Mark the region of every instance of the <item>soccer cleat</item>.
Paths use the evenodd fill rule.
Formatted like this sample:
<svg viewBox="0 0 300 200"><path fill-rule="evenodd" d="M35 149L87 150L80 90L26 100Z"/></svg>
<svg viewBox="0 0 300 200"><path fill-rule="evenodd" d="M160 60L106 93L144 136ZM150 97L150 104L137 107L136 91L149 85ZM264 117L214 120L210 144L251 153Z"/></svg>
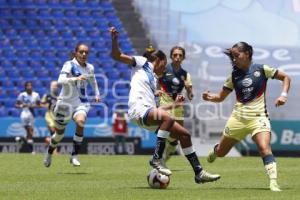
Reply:
<svg viewBox="0 0 300 200"><path fill-rule="evenodd" d="M217 156L214 151L214 150L210 152L207 157L207 162L211 163L215 161L217 157Z"/></svg>
<svg viewBox="0 0 300 200"><path fill-rule="evenodd" d="M221 176L217 174L211 174L208 172L204 170L203 170L197 175L195 175L195 182L199 184L208 182L212 182L217 180L221 178Z"/></svg>
<svg viewBox="0 0 300 200"><path fill-rule="evenodd" d="M282 191L277 183L277 181L275 180L271 180L270 183L270 190L273 191L278 192Z"/></svg>
<svg viewBox="0 0 300 200"><path fill-rule="evenodd" d="M171 170L165 167L163 163L162 159L154 159L154 158L150 160L149 163L153 168L157 169L160 173L164 175L169 176L172 174Z"/></svg>
<svg viewBox="0 0 300 200"><path fill-rule="evenodd" d="M74 166L76 167L81 165L80 164L80 163L76 155L72 155L71 160L70 158L70 163Z"/></svg>
<svg viewBox="0 0 300 200"><path fill-rule="evenodd" d="M52 155L48 153L47 152L44 160L44 166L46 167L50 167L52 159Z"/></svg>

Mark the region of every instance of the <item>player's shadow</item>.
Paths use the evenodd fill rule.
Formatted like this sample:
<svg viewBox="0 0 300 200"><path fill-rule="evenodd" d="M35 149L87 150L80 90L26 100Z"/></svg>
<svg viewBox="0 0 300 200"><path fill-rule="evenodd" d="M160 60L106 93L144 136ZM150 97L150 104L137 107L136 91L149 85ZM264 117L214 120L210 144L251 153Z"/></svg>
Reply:
<svg viewBox="0 0 300 200"><path fill-rule="evenodd" d="M208 189L219 190L254 190L252 191L258 190L265 191L269 191L271 190L267 187L212 187L214 188L210 188ZM284 191L286 190L290 190L293 188L280 188Z"/></svg>
<svg viewBox="0 0 300 200"><path fill-rule="evenodd" d="M57 174L66 175L86 175L90 173L85 172L60 172Z"/></svg>
<svg viewBox="0 0 300 200"><path fill-rule="evenodd" d="M154 189L148 186L143 186L145 187L132 187L132 189L139 190L144 190L146 189L149 190L147 189L154 190L164 191L164 189ZM173 187L165 189L166 190L176 190L179 188L171 188Z"/></svg>

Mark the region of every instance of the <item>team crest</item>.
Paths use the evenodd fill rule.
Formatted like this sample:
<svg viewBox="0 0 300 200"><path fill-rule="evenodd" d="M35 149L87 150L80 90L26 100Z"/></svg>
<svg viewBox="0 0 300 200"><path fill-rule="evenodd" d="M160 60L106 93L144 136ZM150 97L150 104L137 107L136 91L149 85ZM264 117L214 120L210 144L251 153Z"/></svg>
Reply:
<svg viewBox="0 0 300 200"><path fill-rule="evenodd" d="M175 76L172 80L173 84L175 85L179 85L180 83L180 82Z"/></svg>
<svg viewBox="0 0 300 200"><path fill-rule="evenodd" d="M245 87L248 87L252 85L253 82L251 78L246 78L242 81L242 85Z"/></svg>
<svg viewBox="0 0 300 200"><path fill-rule="evenodd" d="M230 130L229 127L226 127L224 131L226 133L224 134L229 134Z"/></svg>
<svg viewBox="0 0 300 200"><path fill-rule="evenodd" d="M261 73L260 71L255 71L253 75L255 76L253 77L260 77Z"/></svg>

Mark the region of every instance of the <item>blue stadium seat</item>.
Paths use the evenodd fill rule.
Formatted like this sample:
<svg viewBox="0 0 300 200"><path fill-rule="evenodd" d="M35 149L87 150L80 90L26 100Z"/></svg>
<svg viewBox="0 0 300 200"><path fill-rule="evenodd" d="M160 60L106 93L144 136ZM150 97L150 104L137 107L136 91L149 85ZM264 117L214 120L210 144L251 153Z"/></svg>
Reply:
<svg viewBox="0 0 300 200"><path fill-rule="evenodd" d="M65 24L64 20L55 18L52 20L53 27L55 27L55 29L61 29L65 28L66 24Z"/></svg>
<svg viewBox="0 0 300 200"><path fill-rule="evenodd" d="M36 28L39 26L38 21L35 19L25 19L25 23L27 28L31 29Z"/></svg>
<svg viewBox="0 0 300 200"><path fill-rule="evenodd" d="M26 47L28 47L30 49L39 49L39 48L37 40L33 39L27 39L26 41L25 39Z"/></svg>
<svg viewBox="0 0 300 200"><path fill-rule="evenodd" d="M30 60L29 65L28 64L29 68L31 68L33 70L37 69L41 69L43 66L43 65L42 61L38 60Z"/></svg>
<svg viewBox="0 0 300 200"><path fill-rule="evenodd" d="M43 20L39 20L39 24L38 28L41 28L43 30L51 30L52 26L52 23L50 19L41 19Z"/></svg>
<svg viewBox="0 0 300 200"><path fill-rule="evenodd" d="M13 18L25 18L25 14L24 9L20 8L15 8L11 10L11 14L15 17Z"/></svg>
<svg viewBox="0 0 300 200"><path fill-rule="evenodd" d="M15 40L11 40L11 42L12 46L16 49L23 49L24 47L24 43L22 39L13 39Z"/></svg>
<svg viewBox="0 0 300 200"><path fill-rule="evenodd" d="M50 10L52 9L46 8L42 9L39 9L38 11L38 15L41 19L40 22L44 21L42 20L48 20L46 19L50 18L51 14L50 16Z"/></svg>
<svg viewBox="0 0 300 200"><path fill-rule="evenodd" d="M4 103L4 106L7 108L14 108L15 106L16 99L7 98Z"/></svg>
<svg viewBox="0 0 300 200"><path fill-rule="evenodd" d="M10 18L11 16L11 9L7 8L0 8L1 17L2 19L5 18Z"/></svg>
<svg viewBox="0 0 300 200"><path fill-rule="evenodd" d="M6 81L2 83L2 87L6 89L10 89L10 90L15 88L15 87L12 81Z"/></svg>
<svg viewBox="0 0 300 200"><path fill-rule="evenodd" d="M28 51L21 49L23 50L17 50L15 54L19 60L26 60L29 56L29 52Z"/></svg>
<svg viewBox="0 0 300 200"><path fill-rule="evenodd" d="M64 13L65 17L69 18L68 21L68 22L72 21L72 18L76 18L77 17L77 13L75 9L67 9Z"/></svg>
<svg viewBox="0 0 300 200"><path fill-rule="evenodd" d="M31 9L26 9L25 12L26 17L29 18L37 18L37 12L35 8L29 8Z"/></svg>
<svg viewBox="0 0 300 200"><path fill-rule="evenodd" d="M43 29L36 29L32 30L32 37L33 35L36 39L41 40L45 40L47 38L45 33Z"/></svg>
<svg viewBox="0 0 300 200"><path fill-rule="evenodd" d="M19 71L17 68L11 67L10 68L6 68L5 71L6 71L6 75L11 78L20 76Z"/></svg>
<svg viewBox="0 0 300 200"><path fill-rule="evenodd" d="M51 8L55 7L59 7L60 5L60 4L59 0L48 0L48 3L47 3L49 7L53 7Z"/></svg>
<svg viewBox="0 0 300 200"><path fill-rule="evenodd" d="M55 29L52 29L47 31L47 36L51 39L58 39L60 36L59 32Z"/></svg>
<svg viewBox="0 0 300 200"><path fill-rule="evenodd" d="M3 29L4 28L10 27L10 24L8 19L6 19L2 18L4 19L0 19L0 25ZM1 8L0 11L1 13ZM2 12L1 15L2 17Z"/></svg>
<svg viewBox="0 0 300 200"><path fill-rule="evenodd" d="M24 39L30 39L31 37L31 33L29 29L23 29L19 30L19 35Z"/></svg>
<svg viewBox="0 0 300 200"><path fill-rule="evenodd" d="M37 60L41 59L42 56L42 52L39 50L33 50L31 51L30 52L30 57L35 60Z"/></svg>
<svg viewBox="0 0 300 200"><path fill-rule="evenodd" d="M9 108L8 111L8 115L14 117L20 117L21 111L21 109L13 108Z"/></svg>
<svg viewBox="0 0 300 200"><path fill-rule="evenodd" d="M18 38L18 35L16 29L12 28L7 28L9 29L4 29L4 34L5 34L7 38L13 38L11 39Z"/></svg>
<svg viewBox="0 0 300 200"><path fill-rule="evenodd" d="M9 89L5 91L7 92L6 93L7 97L14 99L16 99L21 91L20 91L16 89Z"/></svg>
<svg viewBox="0 0 300 200"><path fill-rule="evenodd" d="M44 37L39 40L38 41L39 46L43 48L44 49L51 49L51 41L49 39L45 39L45 37Z"/></svg>
<svg viewBox="0 0 300 200"><path fill-rule="evenodd" d="M9 110L5 109L5 107L0 106L0 117L4 117L8 116L8 111Z"/></svg>
<svg viewBox="0 0 300 200"><path fill-rule="evenodd" d="M64 17L64 15L63 10L61 9L52 9L51 12L51 16L55 17L53 18L59 18L57 19L62 18Z"/></svg>
<svg viewBox="0 0 300 200"><path fill-rule="evenodd" d="M25 28L25 26L23 22L21 20L17 19L13 19L11 22L11 26L15 28L16 29Z"/></svg>
<svg viewBox="0 0 300 200"><path fill-rule="evenodd" d="M24 69L20 70L20 72L23 78L28 80L28 79L32 78L31 79L35 76L34 71L29 68L30 69L26 68L28 69Z"/></svg>
<svg viewBox="0 0 300 200"><path fill-rule="evenodd" d="M78 10L77 13L78 17L83 18L89 18L90 16L90 11L87 9L80 9L82 10Z"/></svg>

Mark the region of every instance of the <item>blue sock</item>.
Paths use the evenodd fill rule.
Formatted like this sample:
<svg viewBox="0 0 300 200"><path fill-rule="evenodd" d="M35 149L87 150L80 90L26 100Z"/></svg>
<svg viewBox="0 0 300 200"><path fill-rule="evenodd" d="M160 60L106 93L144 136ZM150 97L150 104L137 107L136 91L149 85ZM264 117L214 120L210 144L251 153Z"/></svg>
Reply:
<svg viewBox="0 0 300 200"><path fill-rule="evenodd" d="M262 158L264 165L267 165L273 162L275 162L275 158L274 158L273 154L268 154L270 155L266 155L266 156Z"/></svg>

